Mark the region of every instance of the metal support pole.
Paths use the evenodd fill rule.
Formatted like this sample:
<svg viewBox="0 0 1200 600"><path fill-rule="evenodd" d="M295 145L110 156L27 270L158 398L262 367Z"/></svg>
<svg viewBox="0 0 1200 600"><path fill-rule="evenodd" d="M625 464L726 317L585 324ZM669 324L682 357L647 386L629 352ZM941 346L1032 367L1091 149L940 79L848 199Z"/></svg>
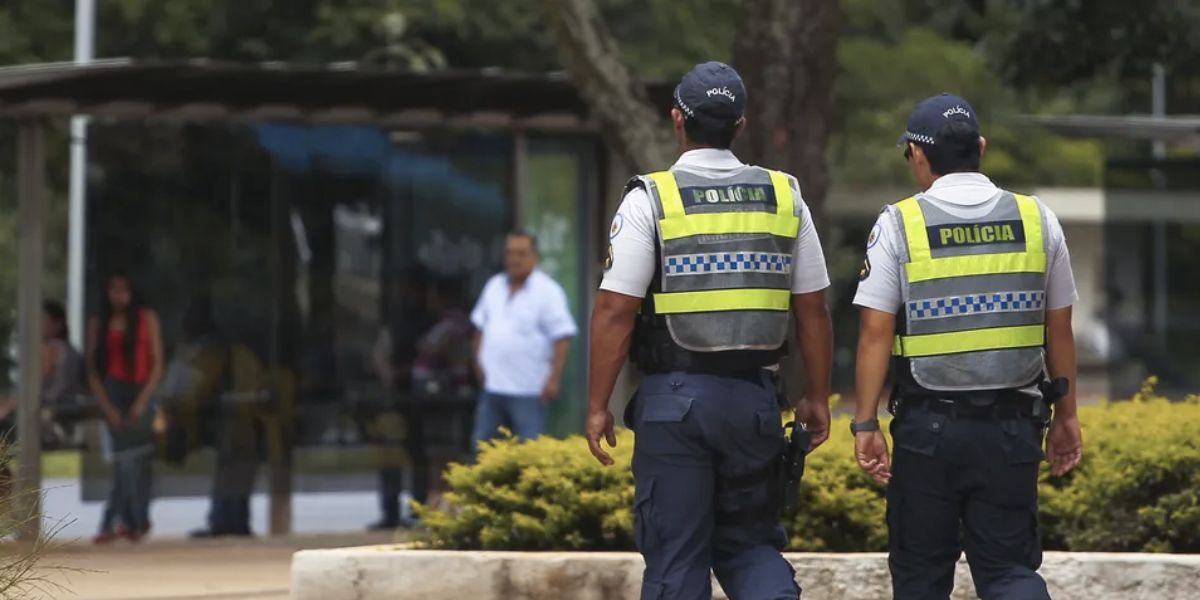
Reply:
<svg viewBox="0 0 1200 600"><path fill-rule="evenodd" d="M532 232L533 224L528 222L528 193L529 189L528 172L528 140L524 129L514 129L513 134L513 160L512 164L513 172L513 229Z"/></svg>
<svg viewBox="0 0 1200 600"><path fill-rule="evenodd" d="M84 346L84 291L86 287L84 263L86 213L87 117L77 116L71 118L69 196L68 267L67 280L67 316L71 342L77 349ZM95 17L94 0L76 0L74 60L76 64L87 64L93 60Z"/></svg>
<svg viewBox="0 0 1200 600"><path fill-rule="evenodd" d="M18 140L18 234L19 238L17 304L18 371L17 400L18 470L14 495L21 507L20 516L24 521L19 534L22 539L31 540L41 536L41 437L40 432L42 281L44 244L43 216L44 166L43 126L40 121L31 119L20 122Z"/></svg>
<svg viewBox="0 0 1200 600"><path fill-rule="evenodd" d="M291 444L293 423L291 405L292 398L285 398L282 392L281 341L283 326L283 313L288 301L287 286L283 277L283 255L291 238L286 232L289 225L289 214L284 186L285 180L280 169L273 165L270 194L270 230L269 275L272 303L270 322L270 340L269 355L270 369L275 375L276 407L273 422L275 433L268 462L269 510L269 532L273 537L292 533L293 456Z"/></svg>
<svg viewBox="0 0 1200 600"><path fill-rule="evenodd" d="M1168 230L1166 220L1161 216L1154 219L1153 226L1153 326L1157 346L1160 351L1167 352L1168 310L1168 265L1167 238ZM1166 113L1166 73L1162 64L1155 64L1153 69L1152 94L1152 114L1156 117L1164 117ZM1166 177L1164 172L1156 166L1152 173L1152 179L1157 192L1166 189ZM1165 143L1159 140L1153 143L1152 153L1156 162L1162 161L1166 155Z"/></svg>

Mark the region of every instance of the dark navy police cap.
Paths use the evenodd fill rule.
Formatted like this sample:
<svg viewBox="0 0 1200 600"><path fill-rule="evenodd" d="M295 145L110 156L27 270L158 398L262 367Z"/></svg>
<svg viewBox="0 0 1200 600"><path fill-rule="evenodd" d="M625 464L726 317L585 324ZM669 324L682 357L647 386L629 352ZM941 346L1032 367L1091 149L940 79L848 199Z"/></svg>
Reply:
<svg viewBox="0 0 1200 600"><path fill-rule="evenodd" d="M979 126L975 111L967 101L959 96L944 93L940 95L930 97L918 103L909 117L906 130L897 141L897 146L904 146L910 141L930 145L936 145L936 140L943 127L951 121L963 121L979 132Z"/></svg>
<svg viewBox="0 0 1200 600"><path fill-rule="evenodd" d="M743 118L746 102L746 91L740 75L730 66L720 62L713 62L700 63L684 76L674 92L674 100L679 109L689 118L717 124L738 122Z"/></svg>

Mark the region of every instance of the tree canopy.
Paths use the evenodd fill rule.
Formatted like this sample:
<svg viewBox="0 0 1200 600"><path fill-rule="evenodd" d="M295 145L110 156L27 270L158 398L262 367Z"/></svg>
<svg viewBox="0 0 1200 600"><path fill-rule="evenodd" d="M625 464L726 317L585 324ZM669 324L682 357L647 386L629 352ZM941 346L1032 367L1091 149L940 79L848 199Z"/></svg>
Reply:
<svg viewBox="0 0 1200 600"><path fill-rule="evenodd" d="M1116 0L902 0L895 2L841 0L842 26L832 143L829 149L835 181L866 185L903 182L906 175L891 146L908 110L919 98L942 91L957 91L977 105L991 143L986 168L1005 182L1092 186L1098 182L1102 148L1096 143L1066 140L1013 125L1010 118L1017 113L1111 112L1144 106L1150 65L1156 62L1185 73L1200 55L1200 6L1189 0L1155 0L1134 4ZM564 69L539 0L288 0L107 0L98 3L97 55L148 58L206 57L221 60L353 61L409 69L498 67L533 72ZM716 0L683 3L672 0L594 0L634 74L644 79L675 78L701 59L732 61L745 0ZM0 64L71 59L73 1L9 0L0 10Z"/></svg>

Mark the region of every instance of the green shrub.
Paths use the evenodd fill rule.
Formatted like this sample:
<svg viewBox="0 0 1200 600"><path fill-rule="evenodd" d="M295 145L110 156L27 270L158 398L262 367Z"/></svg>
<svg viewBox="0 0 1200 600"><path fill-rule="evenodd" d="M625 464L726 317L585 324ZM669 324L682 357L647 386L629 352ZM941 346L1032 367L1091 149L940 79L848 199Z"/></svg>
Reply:
<svg viewBox="0 0 1200 600"><path fill-rule="evenodd" d="M1064 478L1049 478L1044 468L1041 490L1042 522L1046 548L1090 551L1200 552L1200 433L1200 396L1173 403L1153 393L1153 378L1133 400L1080 409L1085 455L1080 466Z"/></svg>
<svg viewBox="0 0 1200 600"><path fill-rule="evenodd" d="M435 547L460 549L581 550L629 550L634 548L632 529L633 480L630 465L635 435L622 429L612 455L617 465L605 468L592 457L582 436L559 439L545 437L523 444L509 438L485 443L476 465L451 465L446 472L448 510L416 507L427 529L426 543ZM837 434L811 457L800 498L802 509L784 518L795 550L848 551L883 548L886 544L883 493L853 462L851 437ZM836 432L847 432L848 419L837 419L833 427Z"/></svg>
<svg viewBox="0 0 1200 600"><path fill-rule="evenodd" d="M444 498L451 507L447 512L419 506L416 511L428 529L428 543L436 547L466 549L577 550L624 550L633 548L632 526L633 478L629 467L633 448L633 434L623 430L618 437L618 446L610 452L618 465L606 469L592 457L583 438L579 436L562 439L544 437L525 443L505 439L482 444L477 465L451 465L444 474L449 490Z"/></svg>
<svg viewBox="0 0 1200 600"><path fill-rule="evenodd" d="M1041 483L1042 532L1046 548L1085 551L1200 552L1200 412L1200 397L1173 403L1153 394L1152 383L1133 400L1081 408L1085 445L1083 463L1065 478L1051 478L1044 464ZM477 465L452 465L447 472L449 510L417 507L427 527L427 543L435 547L469 549L548 550L555 549L626 550L633 549L632 523L633 481L629 466L634 435L622 430L613 456L618 464L605 469L592 458L583 439L577 435L564 440L545 438L523 444L507 439L484 445ZM887 548L884 489L860 471L853 458L853 439L847 432L848 417L833 420L831 439L811 457L801 490L799 509L784 518L792 549L808 551L881 551Z"/></svg>
<svg viewBox="0 0 1200 600"><path fill-rule="evenodd" d="M790 548L799 551L820 551L843 552L887 550L887 531L885 516L884 488L875 482L858 467L853 455L854 439L848 434L850 417L833 419L830 439L809 456L804 477L801 485L798 509L785 517L784 522L790 537Z"/></svg>

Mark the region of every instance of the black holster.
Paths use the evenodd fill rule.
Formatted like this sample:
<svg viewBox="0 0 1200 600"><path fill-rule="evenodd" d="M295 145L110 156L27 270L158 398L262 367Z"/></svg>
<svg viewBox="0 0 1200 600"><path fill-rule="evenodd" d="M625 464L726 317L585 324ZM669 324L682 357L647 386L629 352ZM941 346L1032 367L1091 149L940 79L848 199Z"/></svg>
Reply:
<svg viewBox="0 0 1200 600"><path fill-rule="evenodd" d="M785 425L785 434L787 442L779 461L778 475L782 492L781 506L784 513L789 512L797 508L799 499L799 487L805 471L807 454L812 440L811 434L800 424L794 421Z"/></svg>

